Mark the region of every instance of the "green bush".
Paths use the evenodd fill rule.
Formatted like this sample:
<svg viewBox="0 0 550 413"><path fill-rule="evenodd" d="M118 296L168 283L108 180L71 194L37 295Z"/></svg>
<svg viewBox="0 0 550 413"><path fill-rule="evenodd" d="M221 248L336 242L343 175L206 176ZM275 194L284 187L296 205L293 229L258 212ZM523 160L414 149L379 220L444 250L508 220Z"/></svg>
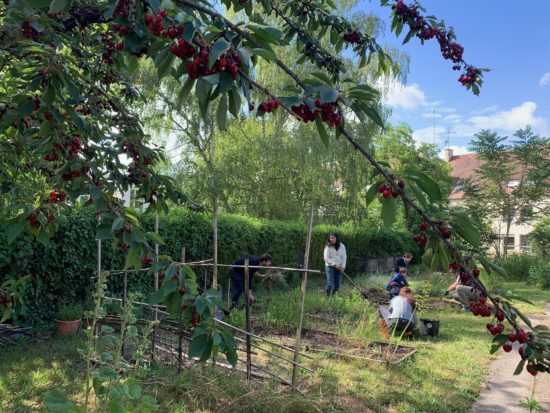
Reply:
<svg viewBox="0 0 550 413"><path fill-rule="evenodd" d="M60 307L58 312L57 319L63 321L71 321L78 320L82 318L84 314L84 308L80 305L66 305L61 307Z"/></svg>
<svg viewBox="0 0 550 413"><path fill-rule="evenodd" d="M546 257L550 257L550 217L547 217L536 223L533 230L529 235L530 240L531 238L531 244L533 251L537 256Z"/></svg>
<svg viewBox="0 0 550 413"><path fill-rule="evenodd" d="M30 273L31 277L22 290L22 297L26 304L24 311L16 322L27 325L34 325L53 322L60 306L88 301L88 292L92 291L93 277L97 272L97 242L95 238L96 217L91 210L83 208L59 217L57 234L46 248L28 236L21 237L12 244L7 244L4 225L0 223L0 284L5 276L20 277ZM246 254L257 255L268 251L274 258L274 265L297 266L301 252L305 250L307 228L303 223L263 220L227 214L220 215L218 228L219 250L219 263L228 263ZM355 257L366 258L397 255L407 251L416 252L408 232L396 232L360 227L345 227L337 228L324 225L314 227L312 239L312 252L310 268L323 268L323 249L327 233L337 230L347 250L350 272L353 272ZM187 261L201 260L212 256L212 214L195 212L182 208L173 208L168 216L160 216L159 231L165 242L160 248L160 253L169 255L179 260L184 246ZM128 273L128 290L141 293L144 298L152 291L153 281L152 276L146 272ZM104 241L102 245L102 270L123 269L124 257L121 252L112 248L110 242ZM109 275L107 295L121 298L123 290L123 273ZM196 268L199 278L211 277L211 267ZM227 283L227 269L221 269L219 278L225 290ZM145 225L152 230L153 222L149 216L145 221Z"/></svg>
<svg viewBox="0 0 550 413"><path fill-rule="evenodd" d="M529 273L531 268L537 263L538 259L532 255L524 254L510 254L506 259L500 260L498 264L502 267L507 271L507 278L511 280L523 281L527 281L529 277Z"/></svg>
<svg viewBox="0 0 550 413"><path fill-rule="evenodd" d="M528 281L533 284L542 289L550 289L550 261L540 260L530 269Z"/></svg>

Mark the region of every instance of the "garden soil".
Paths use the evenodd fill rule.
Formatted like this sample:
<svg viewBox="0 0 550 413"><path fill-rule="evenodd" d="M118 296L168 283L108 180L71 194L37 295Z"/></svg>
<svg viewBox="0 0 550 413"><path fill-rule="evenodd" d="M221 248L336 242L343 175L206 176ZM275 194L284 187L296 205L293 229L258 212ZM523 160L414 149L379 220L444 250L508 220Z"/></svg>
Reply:
<svg viewBox="0 0 550 413"><path fill-rule="evenodd" d="M527 397L531 397L534 379L525 369L520 375L514 376L513 372L519 360L517 350L519 346L516 341L513 350L509 353L501 352L493 362L490 367L488 378L482 389L480 396L472 408L471 413L524 413L529 410L520 406L520 402L525 401ZM550 374L538 374L535 379L534 399L539 402L543 409L542 412L550 413ZM550 302L545 306L543 314L529 315L534 324L544 324L550 327Z"/></svg>

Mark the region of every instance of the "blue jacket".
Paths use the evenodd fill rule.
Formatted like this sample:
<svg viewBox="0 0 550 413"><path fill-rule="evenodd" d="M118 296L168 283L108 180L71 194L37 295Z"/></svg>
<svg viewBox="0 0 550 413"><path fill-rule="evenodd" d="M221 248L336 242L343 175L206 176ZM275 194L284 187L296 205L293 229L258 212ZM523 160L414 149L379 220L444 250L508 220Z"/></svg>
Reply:
<svg viewBox="0 0 550 413"><path fill-rule="evenodd" d="M389 291L395 286L391 286L392 283L396 283L398 287L402 288L403 287L409 286L408 282L407 282L406 278L399 273L397 273L392 276L389 281L385 288L388 292Z"/></svg>

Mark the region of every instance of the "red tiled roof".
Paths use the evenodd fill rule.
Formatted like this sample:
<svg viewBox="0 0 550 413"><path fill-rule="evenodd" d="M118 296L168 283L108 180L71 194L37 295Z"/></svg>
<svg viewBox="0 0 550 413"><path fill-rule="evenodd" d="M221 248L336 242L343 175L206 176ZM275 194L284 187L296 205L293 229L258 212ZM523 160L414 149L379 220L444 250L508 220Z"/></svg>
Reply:
<svg viewBox="0 0 550 413"><path fill-rule="evenodd" d="M479 182L479 178L475 171L484 164L483 160L479 159L478 154L474 153L468 153L468 154L452 156L449 161L449 165L452 167L451 175L457 183L463 181L469 180L474 184ZM456 187L448 198L450 200L458 200L463 199L464 193L461 187ZM519 166L515 174L512 175L511 179L521 179L522 175L522 171ZM510 187L509 189L510 193L512 190Z"/></svg>

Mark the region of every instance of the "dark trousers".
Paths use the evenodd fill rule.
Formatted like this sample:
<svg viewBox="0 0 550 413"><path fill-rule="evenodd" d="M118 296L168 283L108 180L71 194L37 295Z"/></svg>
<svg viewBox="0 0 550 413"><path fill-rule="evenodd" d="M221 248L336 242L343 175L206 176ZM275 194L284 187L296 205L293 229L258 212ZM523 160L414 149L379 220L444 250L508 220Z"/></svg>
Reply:
<svg viewBox="0 0 550 413"><path fill-rule="evenodd" d="M340 271L333 267L325 267L327 280L326 287L326 292L329 297L338 291L341 283L341 279L342 275Z"/></svg>
<svg viewBox="0 0 550 413"><path fill-rule="evenodd" d="M236 307L237 303L245 288L244 283L244 279L243 275L236 273L230 272L229 276L230 276L232 295L232 300L231 308Z"/></svg>

